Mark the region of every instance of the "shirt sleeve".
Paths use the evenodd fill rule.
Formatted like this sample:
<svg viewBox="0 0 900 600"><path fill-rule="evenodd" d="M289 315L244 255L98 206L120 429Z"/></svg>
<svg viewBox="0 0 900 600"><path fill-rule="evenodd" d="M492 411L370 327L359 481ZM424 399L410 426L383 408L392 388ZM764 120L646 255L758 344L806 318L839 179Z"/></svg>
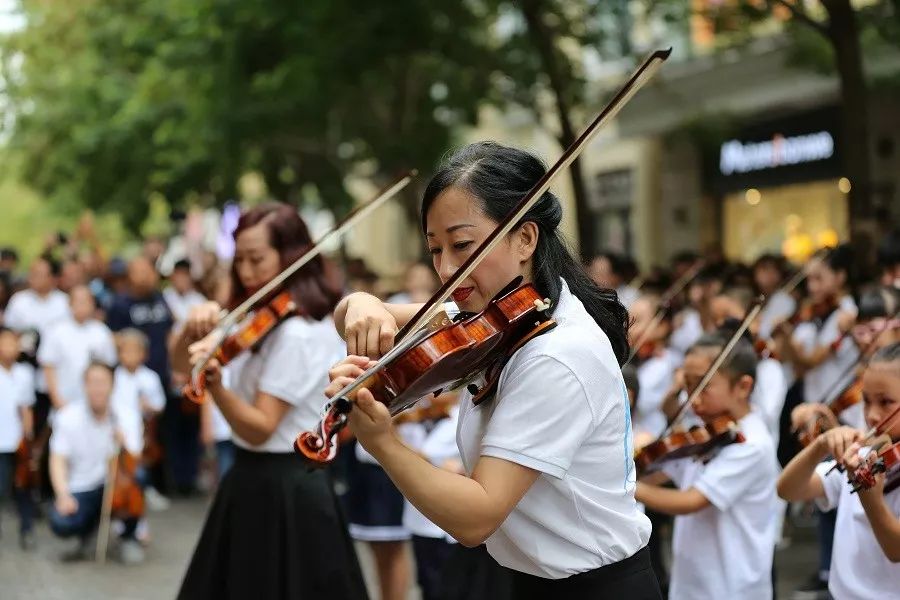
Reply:
<svg viewBox="0 0 900 600"><path fill-rule="evenodd" d="M142 373L141 384L141 393L145 395L148 404L154 411L161 411L165 406L166 399L163 387L159 377L155 372L148 368Z"/></svg>
<svg viewBox="0 0 900 600"><path fill-rule="evenodd" d="M15 293L10 299L6 309L3 315L3 321L5 326L16 331L20 331L24 325L23 312L20 307L21 305L20 298Z"/></svg>
<svg viewBox="0 0 900 600"><path fill-rule="evenodd" d="M692 486L700 492L719 510L724 511L730 508L755 486L760 484L760 480L770 472L763 463L771 457L766 456L764 448L750 443L739 443L726 446L704 467L703 471Z"/></svg>
<svg viewBox="0 0 900 600"><path fill-rule="evenodd" d="M836 461L830 460L821 463L815 468L815 473L820 479L822 483L824 491L824 497L820 497L815 500L817 506L823 511L830 511L838 506L841 494L842 488L846 483L846 476L836 470L828 473L834 466Z"/></svg>
<svg viewBox="0 0 900 600"><path fill-rule="evenodd" d="M41 342L38 349L37 357L38 361L41 366L57 366L62 359L63 351L60 342L62 337L58 328L54 326Z"/></svg>
<svg viewBox="0 0 900 600"><path fill-rule="evenodd" d="M321 395L323 387L323 382L320 374L326 371L331 365L326 357L332 356L324 351L315 339L305 336L302 332L286 323L283 330L273 339L273 343L265 356L263 369L259 379L259 391L272 395L294 406L300 405L304 399L317 392Z"/></svg>
<svg viewBox="0 0 900 600"><path fill-rule="evenodd" d="M19 388L20 392L17 401L18 406L25 407L29 407L34 405L36 398L35 392L34 377L33 371L30 366L23 369L20 379Z"/></svg>
<svg viewBox="0 0 900 600"><path fill-rule="evenodd" d="M71 437L71 429L68 424L69 420L63 412L65 409L56 415L53 429L50 438L50 447L51 453L66 457L70 457L72 453L73 449Z"/></svg>
<svg viewBox="0 0 900 600"><path fill-rule="evenodd" d="M481 455L504 459L561 479L570 467L578 450L594 426L594 419L587 395L581 383L569 367L553 357L539 355L521 363L502 380L496 396L492 401L496 403L482 442ZM621 386L610 373L608 379L600 389L611 389L620 394Z"/></svg>

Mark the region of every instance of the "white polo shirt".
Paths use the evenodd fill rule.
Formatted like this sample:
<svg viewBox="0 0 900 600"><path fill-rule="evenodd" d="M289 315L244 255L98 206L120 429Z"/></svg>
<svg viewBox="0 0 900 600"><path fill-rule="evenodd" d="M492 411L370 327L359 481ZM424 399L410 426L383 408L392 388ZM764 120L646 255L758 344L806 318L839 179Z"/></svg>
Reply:
<svg viewBox="0 0 900 600"><path fill-rule="evenodd" d="M38 352L38 360L41 366L49 366L54 368L57 382L57 390L66 403L84 401L83 379L85 371L92 360L98 360L110 366L115 365L117 358L115 345L111 330L103 323L93 319L80 323L70 319L66 319L50 327L42 338Z"/></svg>
<svg viewBox="0 0 900 600"><path fill-rule="evenodd" d="M4 314L4 322L7 327L19 331L27 329L35 329L39 331L42 341L49 328L70 316L68 296L58 289L54 289L43 298L31 289L26 289L15 293L10 299Z"/></svg>
<svg viewBox="0 0 900 600"><path fill-rule="evenodd" d="M753 411L737 423L747 441L723 447L707 464L691 459L676 460L666 464L662 469L682 491L694 487L707 498L711 505L695 513L675 517L672 547L673 557L670 591L670 598L727 598L731 600L765 600L772 597L771 572L775 540L773 516L779 506L776 491L776 482L779 472L775 446L762 418Z"/></svg>
<svg viewBox="0 0 900 600"><path fill-rule="evenodd" d="M635 474L629 404L620 368L607 337L564 283L553 317L558 327L528 342L514 354L502 371L496 396L475 407L468 391L461 391L457 441L465 469L470 475L481 455L504 459L538 471L540 475L500 527L485 541L489 554L503 566L549 579L560 579L626 559L647 545L651 528L648 518L640 512L634 499Z"/></svg>
<svg viewBox="0 0 900 600"><path fill-rule="evenodd" d="M829 590L834 598L842 600L868 600L874 598L895 598L900 590L900 565L888 560L874 535L871 524L857 495L853 494L845 474L834 471L825 476L834 464L834 460L819 464L815 471L822 480L825 496L816 500L822 511L837 508L837 513L829 579ZM895 489L883 497L894 518L900 517L900 489Z"/></svg>
<svg viewBox="0 0 900 600"><path fill-rule="evenodd" d="M69 491L73 493L93 490L103 486L106 477L108 460L115 452L114 433L112 418L108 417L98 421L86 403L68 404L57 412L50 440L51 453L65 457L68 464Z"/></svg>
<svg viewBox="0 0 900 600"><path fill-rule="evenodd" d="M256 352L250 352L240 368L230 371L230 389L245 401L253 403L258 392L265 392L291 405L272 435L264 444L255 446L234 434L234 443L251 451L282 453L293 453L293 443L298 433L313 428L318 421L320 412L325 400L323 392L329 381L328 370L346 355L346 345L336 332L331 318L316 321L302 317L292 317L287 319L268 335Z"/></svg>
<svg viewBox="0 0 900 600"><path fill-rule="evenodd" d="M21 442L23 431L19 412L20 408L33 405L35 401L34 378L34 373L31 366L23 363L14 363L9 370L0 365L0 453L6 453L15 452ZM0 482L0 485L6 485L6 482Z"/></svg>
<svg viewBox="0 0 900 600"><path fill-rule="evenodd" d="M663 412L662 407L666 393L673 383L675 371L683 364L683 355L667 347L659 356L652 356L641 363L637 368L637 376L640 388L633 417L635 425L640 431L645 431L655 436L660 435L666 427L667 418Z"/></svg>

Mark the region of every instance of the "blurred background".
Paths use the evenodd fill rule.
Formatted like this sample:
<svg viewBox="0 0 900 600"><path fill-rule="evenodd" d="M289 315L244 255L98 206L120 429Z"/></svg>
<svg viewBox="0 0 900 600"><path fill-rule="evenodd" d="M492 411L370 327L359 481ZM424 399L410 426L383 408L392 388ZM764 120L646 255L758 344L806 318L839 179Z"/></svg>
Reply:
<svg viewBox="0 0 900 600"><path fill-rule="evenodd" d="M0 4L2 75L2 165L0 238L28 259L43 250L47 233L76 231L80 217L92 213L106 253L132 253L149 236L188 250L199 274L204 251L228 260L229 209L273 198L297 203L320 231L403 169L416 167L426 176L447 150L468 141L488 138L531 149L552 162L602 106L640 58L655 48L673 47L672 59L556 186L568 203L566 232L585 257L604 249L630 254L643 270L666 262L678 251L722 252L729 259L750 260L764 251L780 252L799 262L824 243L877 236L900 212L900 59L898 1L751 0L546 0L431 3L404 0L366 5L341 0L303 3L158 0L75 0L67 2L3 0ZM398 278L407 262L423 255L415 217L419 187L343 240L344 257L365 257L367 267L382 277Z"/></svg>

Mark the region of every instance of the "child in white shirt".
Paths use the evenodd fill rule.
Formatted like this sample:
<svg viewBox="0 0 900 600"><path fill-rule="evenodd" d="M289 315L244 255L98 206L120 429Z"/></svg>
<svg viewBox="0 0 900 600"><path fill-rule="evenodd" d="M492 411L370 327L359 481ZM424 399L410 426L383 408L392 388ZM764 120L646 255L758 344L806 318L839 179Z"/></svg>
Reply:
<svg viewBox="0 0 900 600"><path fill-rule="evenodd" d="M650 509L676 516L672 543L673 555L669 595L672 600L718 598L761 600L772 597L771 571L775 543L771 517L777 506L775 483L778 473L775 447L763 419L750 409L749 399L753 388L757 362L754 349L748 342L740 340L704 391L695 398L692 407L696 415L706 424L723 415L735 421L746 441L725 446L705 462L689 458L667 462L663 473L656 473L638 482L636 498ZM728 340L721 333L703 336L687 353L684 366L685 381L689 390L697 385ZM667 476L678 486L676 490L661 487Z"/></svg>
<svg viewBox="0 0 900 600"><path fill-rule="evenodd" d="M893 485L886 487L886 475L877 475L875 487L854 494L845 474L833 469L835 460L822 461L828 456L837 457L850 473L860 465L860 446L869 442L861 431L848 427L837 427L822 434L787 465L778 482L778 491L782 498L791 501L815 500L823 510L837 509L835 540L832 551L828 588L833 597L843 600L895 597L900 586L900 499L900 492ZM900 343L895 343L875 353L863 376L864 409L867 426L873 427L900 405ZM900 438L900 420L886 428L892 443ZM896 471L891 477L896 483Z"/></svg>

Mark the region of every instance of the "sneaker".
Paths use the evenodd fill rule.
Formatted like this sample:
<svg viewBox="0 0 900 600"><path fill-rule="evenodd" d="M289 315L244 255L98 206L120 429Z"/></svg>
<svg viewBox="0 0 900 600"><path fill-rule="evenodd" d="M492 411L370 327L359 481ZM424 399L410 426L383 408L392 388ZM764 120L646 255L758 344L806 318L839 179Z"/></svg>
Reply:
<svg viewBox="0 0 900 600"><path fill-rule="evenodd" d="M830 597L828 591L828 586L827 581L823 581L816 572L810 577L806 584L793 591L792 600L828 600Z"/></svg>
<svg viewBox="0 0 900 600"><path fill-rule="evenodd" d="M142 546L136 540L130 539L121 539L119 544L117 557L119 561L126 565L134 565L142 563L145 558L145 552Z"/></svg>
<svg viewBox="0 0 900 600"><path fill-rule="evenodd" d="M171 501L164 496L152 486L148 486L144 491L145 500L149 509L155 512L165 511L170 507Z"/></svg>
<svg viewBox="0 0 900 600"><path fill-rule="evenodd" d="M36 539L33 531L24 531L20 533L19 540L19 544L21 549L26 552L33 551L36 547Z"/></svg>

